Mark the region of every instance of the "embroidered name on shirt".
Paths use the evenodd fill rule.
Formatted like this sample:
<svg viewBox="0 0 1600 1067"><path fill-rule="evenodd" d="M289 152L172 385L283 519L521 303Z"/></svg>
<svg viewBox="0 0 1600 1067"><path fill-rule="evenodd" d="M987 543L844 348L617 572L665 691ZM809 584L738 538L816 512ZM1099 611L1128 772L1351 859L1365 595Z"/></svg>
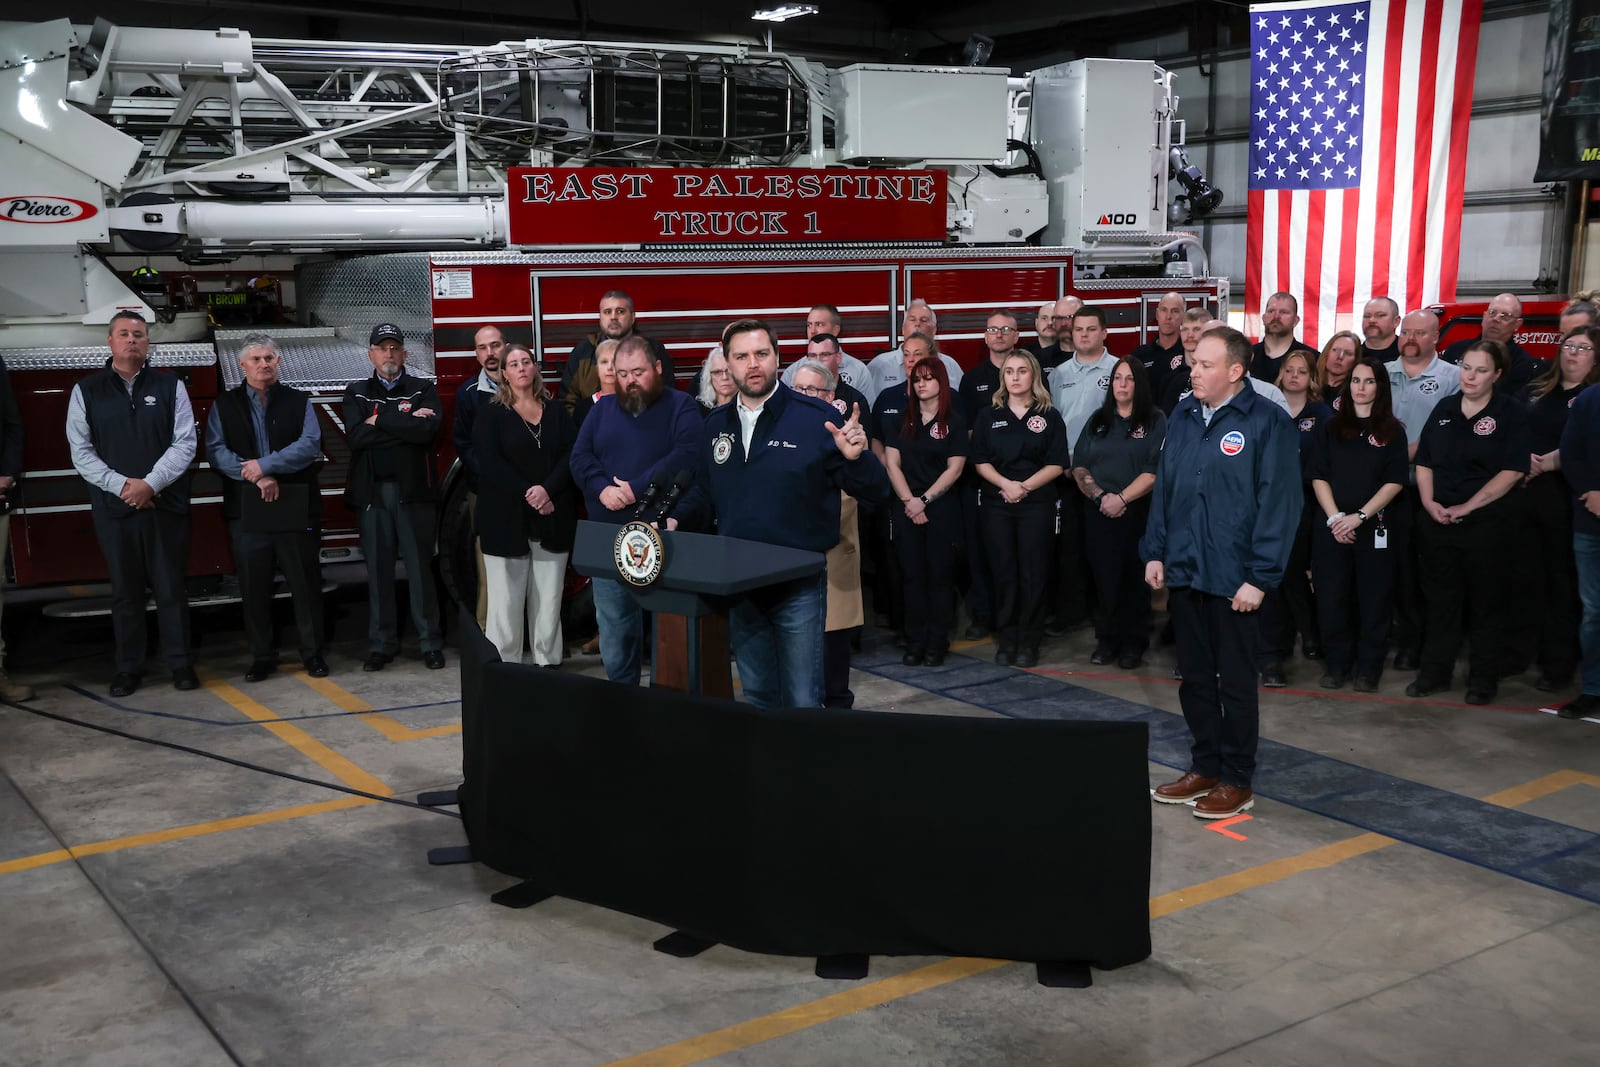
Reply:
<svg viewBox="0 0 1600 1067"><path fill-rule="evenodd" d="M777 439L771 439L766 443L766 447L779 447L791 449L795 449L799 446L790 442Z"/></svg>

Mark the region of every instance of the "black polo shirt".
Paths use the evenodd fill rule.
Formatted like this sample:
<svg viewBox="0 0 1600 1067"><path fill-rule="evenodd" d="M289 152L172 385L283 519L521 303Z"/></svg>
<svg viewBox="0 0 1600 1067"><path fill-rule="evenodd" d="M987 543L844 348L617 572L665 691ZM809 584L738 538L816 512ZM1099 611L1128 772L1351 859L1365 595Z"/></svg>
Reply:
<svg viewBox="0 0 1600 1067"><path fill-rule="evenodd" d="M1165 348L1154 341L1139 346L1132 351L1130 358L1139 361L1146 371L1152 397L1160 396L1161 387L1168 373L1183 363L1183 351L1181 343L1175 343L1171 348ZM1173 362L1175 356L1178 363Z"/></svg>
<svg viewBox="0 0 1600 1067"><path fill-rule="evenodd" d="M1396 420L1388 443L1380 443L1371 431L1369 420L1360 420L1356 437L1348 441L1336 437L1330 419L1317 427L1308 468L1310 478L1328 483L1338 510L1355 513L1385 484L1393 483L1405 487L1409 480L1408 445L1403 425Z"/></svg>
<svg viewBox="0 0 1600 1067"><path fill-rule="evenodd" d="M1157 404L1169 418L1175 408L1191 390L1191 369L1179 353L1179 365L1171 368L1163 383L1162 389L1157 395Z"/></svg>
<svg viewBox="0 0 1600 1067"><path fill-rule="evenodd" d="M905 438L903 428L886 439L885 446L898 450L901 471L914 495L921 496L944 474L951 458L968 454L967 424L957 404L951 404L947 431L941 433L935 423L923 423L911 438Z"/></svg>
<svg viewBox="0 0 1600 1067"><path fill-rule="evenodd" d="M1570 410L1578 395L1589 386L1581 384L1569 389L1557 387L1545 395L1532 401L1529 407L1530 452L1542 455L1558 448Z"/></svg>
<svg viewBox="0 0 1600 1067"><path fill-rule="evenodd" d="M1298 416L1291 416L1299 432L1299 454L1303 481L1309 482L1311 476L1308 472L1310 455L1321 425L1333 416L1333 411L1325 402L1307 403Z"/></svg>
<svg viewBox="0 0 1600 1067"><path fill-rule="evenodd" d="M991 405L993 398L1001 383L1000 368L995 366L991 357L981 362L963 375L959 389L962 413L968 427L974 425L978 413Z"/></svg>
<svg viewBox="0 0 1600 1067"><path fill-rule="evenodd" d="M1069 451L1064 423L1058 411L1031 409L1020 419L1005 405L981 413L974 426L969 456L972 463L989 463L1004 478L1021 482L1047 466L1059 465L1066 469L1069 462ZM985 500L1002 500L998 488L985 480L983 490ZM1031 494L1030 498L1055 499L1054 491L1046 487Z"/></svg>
<svg viewBox="0 0 1600 1067"><path fill-rule="evenodd" d="M1513 340L1504 343L1509 359L1508 367L1496 384L1496 391L1515 395L1526 388L1534 379L1549 369L1551 363L1534 357ZM1483 339L1481 335L1472 339L1455 342L1439 353L1442 359L1452 364L1458 365L1468 349L1474 344Z"/></svg>
<svg viewBox="0 0 1600 1067"><path fill-rule="evenodd" d="M1275 384L1283 362L1292 353L1298 351L1310 352L1313 356L1318 354L1316 349L1294 338L1289 347L1282 356L1274 358L1268 355L1264 340L1254 345L1251 350L1252 354L1249 372L1252 377Z"/></svg>
<svg viewBox="0 0 1600 1067"><path fill-rule="evenodd" d="M1496 475L1505 470L1526 474L1529 466L1530 446L1526 414L1520 405L1510 397L1497 391L1477 415L1469 419L1462 414L1462 394L1454 394L1439 401L1429 416L1420 438L1415 465L1429 468L1433 474L1433 499L1445 508L1466 502Z"/></svg>
<svg viewBox="0 0 1600 1067"><path fill-rule="evenodd" d="M868 431L872 438L882 443L888 443L898 436L903 413L909 399L909 382L902 382L888 387L878 395L873 405Z"/></svg>
<svg viewBox="0 0 1600 1067"><path fill-rule="evenodd" d="M1094 433L1097 415L1085 426L1072 453L1072 466L1086 468L1100 488L1107 492L1120 493L1142 474L1155 474L1166 429L1166 417L1159 409L1153 407L1148 418L1141 424L1135 424L1131 418L1115 415L1111 425L1102 433Z"/></svg>

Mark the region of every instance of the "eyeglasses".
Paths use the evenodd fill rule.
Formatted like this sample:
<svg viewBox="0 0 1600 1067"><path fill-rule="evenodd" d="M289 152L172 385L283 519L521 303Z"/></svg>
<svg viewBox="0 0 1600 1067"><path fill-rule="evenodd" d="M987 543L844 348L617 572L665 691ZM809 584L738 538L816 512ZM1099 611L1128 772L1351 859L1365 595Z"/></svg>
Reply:
<svg viewBox="0 0 1600 1067"><path fill-rule="evenodd" d="M720 369L715 369L710 372L711 377L731 377L731 371L725 368Z"/></svg>
<svg viewBox="0 0 1600 1067"><path fill-rule="evenodd" d="M1017 332L1017 328L1012 326L989 326L985 328L985 333L990 334L1000 334L1013 333Z"/></svg>
<svg viewBox="0 0 1600 1067"><path fill-rule="evenodd" d="M1499 310L1491 310L1486 312L1484 318L1489 320L1504 321L1509 321L1520 317L1520 314Z"/></svg>
<svg viewBox="0 0 1600 1067"><path fill-rule="evenodd" d="M1561 345L1561 350L1581 354L1591 354L1595 352L1595 348L1591 345L1581 345L1570 342L1566 342Z"/></svg>
<svg viewBox="0 0 1600 1067"><path fill-rule="evenodd" d="M832 396L833 390L825 389L821 387L809 386L795 386L796 391L800 392L806 395L818 398L826 399Z"/></svg>

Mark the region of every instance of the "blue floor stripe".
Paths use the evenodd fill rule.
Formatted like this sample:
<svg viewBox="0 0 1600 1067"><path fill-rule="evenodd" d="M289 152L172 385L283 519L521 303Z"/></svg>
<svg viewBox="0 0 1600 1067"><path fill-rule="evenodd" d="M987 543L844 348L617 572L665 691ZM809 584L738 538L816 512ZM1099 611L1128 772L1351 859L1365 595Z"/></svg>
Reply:
<svg viewBox="0 0 1600 1067"><path fill-rule="evenodd" d="M1600 903L1600 834L1387 774L1262 737L1253 789L1263 797L1591 902ZM1183 771L1189 767L1189 736L1181 715L1079 686L1055 676L1018 671L953 654L940 669L905 667L891 651L870 648L852 661L856 669L1013 718L1145 721L1150 727L1149 761Z"/></svg>

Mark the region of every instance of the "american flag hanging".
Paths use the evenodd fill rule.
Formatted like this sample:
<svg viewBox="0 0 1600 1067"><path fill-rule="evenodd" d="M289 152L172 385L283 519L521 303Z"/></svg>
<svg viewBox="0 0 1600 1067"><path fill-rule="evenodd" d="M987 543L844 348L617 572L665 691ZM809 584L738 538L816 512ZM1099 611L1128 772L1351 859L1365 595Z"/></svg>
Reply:
<svg viewBox="0 0 1600 1067"><path fill-rule="evenodd" d="M1468 131L1482 0L1372 0L1360 3L1294 2L1251 6L1250 117L1245 304L1248 333L1258 337L1264 298L1281 290L1300 300L1302 339L1318 347L1338 329L1358 328L1362 306L1372 296L1389 296L1405 311L1455 298Z"/></svg>

